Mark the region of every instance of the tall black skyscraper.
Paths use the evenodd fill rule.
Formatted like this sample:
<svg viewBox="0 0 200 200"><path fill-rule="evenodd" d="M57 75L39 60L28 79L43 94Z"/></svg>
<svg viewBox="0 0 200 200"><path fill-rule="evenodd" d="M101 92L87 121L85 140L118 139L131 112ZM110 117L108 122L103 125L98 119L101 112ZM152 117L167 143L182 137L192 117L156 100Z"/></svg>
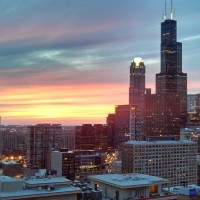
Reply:
<svg viewBox="0 0 200 200"><path fill-rule="evenodd" d="M150 107L153 107L153 113L147 113L148 120L152 122L149 124L147 123L148 130L147 132L156 137L158 136L162 136L166 137L171 136L177 138L179 137L180 128L184 126L186 122L187 118L187 74L182 72L182 44L179 42L177 42L177 22L173 19L173 15L172 0L171 3L171 8L170 19L167 19L166 14L166 8L165 11L164 20L161 24L161 72L156 75L156 95L147 97L146 105L146 109L148 112Z"/></svg>

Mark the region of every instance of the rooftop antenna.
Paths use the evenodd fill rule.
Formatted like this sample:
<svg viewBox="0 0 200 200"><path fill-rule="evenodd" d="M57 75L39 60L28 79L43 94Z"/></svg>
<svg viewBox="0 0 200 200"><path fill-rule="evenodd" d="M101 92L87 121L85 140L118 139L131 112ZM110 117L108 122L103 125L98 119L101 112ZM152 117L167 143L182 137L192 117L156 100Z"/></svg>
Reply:
<svg viewBox="0 0 200 200"><path fill-rule="evenodd" d="M171 6L170 19L173 20L173 14L174 16L173 8L173 4L172 0L171 1Z"/></svg>
<svg viewBox="0 0 200 200"><path fill-rule="evenodd" d="M166 6L166 0L165 1L165 8L163 18L164 22L165 21L167 17L167 13L166 9L167 11Z"/></svg>
<svg viewBox="0 0 200 200"><path fill-rule="evenodd" d="M177 17L176 16L175 13L176 15L175 11L175 7L174 9L173 18Z"/></svg>

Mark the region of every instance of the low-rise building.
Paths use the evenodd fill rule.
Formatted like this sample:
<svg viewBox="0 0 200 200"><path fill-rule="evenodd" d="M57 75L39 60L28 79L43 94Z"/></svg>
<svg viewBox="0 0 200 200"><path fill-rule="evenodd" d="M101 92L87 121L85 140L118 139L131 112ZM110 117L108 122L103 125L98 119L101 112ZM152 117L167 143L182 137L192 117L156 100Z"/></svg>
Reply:
<svg viewBox="0 0 200 200"><path fill-rule="evenodd" d="M53 151L51 155L51 169L56 170L58 175L60 176L64 176L69 179L72 180L80 180L81 182L85 182L89 181L87 179L88 175L96 174L100 174L102 170L102 154L96 151L92 150L81 150L69 151L66 149L62 149L59 151Z"/></svg>
<svg viewBox="0 0 200 200"><path fill-rule="evenodd" d="M82 189L72 186L72 182L67 179L59 177L51 178L53 177L43 178L31 178L19 179L13 178L6 176L1 176L0 179L0 199L3 200L19 199L32 200L32 199L37 200L65 200L63 199L72 200L77 200L79 192L80 194Z"/></svg>
<svg viewBox="0 0 200 200"><path fill-rule="evenodd" d="M19 163L14 161L8 161L6 162L2 162L3 175L13 177L19 177L23 176L24 173L23 168L24 170L23 166L23 163Z"/></svg>
<svg viewBox="0 0 200 200"><path fill-rule="evenodd" d="M200 187L196 185L181 185L183 186L178 186L174 187L164 188L163 190L172 194L176 194L177 195L177 199L180 200L199 200L200 198Z"/></svg>
<svg viewBox="0 0 200 200"><path fill-rule="evenodd" d="M164 200L173 200L177 199L175 194L163 193L162 190L161 185L164 183L168 182L168 180L161 178L153 176L142 174L106 174L104 175L94 175L89 177L90 181L91 181L91 185L95 190L99 189L102 190L103 198L108 198L118 200L145 200L149 199Z"/></svg>

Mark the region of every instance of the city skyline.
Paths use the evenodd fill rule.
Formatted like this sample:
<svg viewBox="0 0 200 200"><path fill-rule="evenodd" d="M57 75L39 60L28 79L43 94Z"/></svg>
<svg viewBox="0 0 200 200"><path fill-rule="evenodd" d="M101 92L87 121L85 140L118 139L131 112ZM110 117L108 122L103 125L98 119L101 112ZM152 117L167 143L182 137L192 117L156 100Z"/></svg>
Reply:
<svg viewBox="0 0 200 200"><path fill-rule="evenodd" d="M25 2L18 0L14 3L9 0L2 2L0 6L0 24L1 28L0 37L0 85L1 93L0 108L3 124L31 124L48 122L53 123L61 123L65 125L74 125L84 123L105 123L107 114L114 111L114 105L123 104L128 104L129 71L129 67L133 57L142 57L146 66L146 87L150 87L155 91L155 74L160 72L160 25L164 8L164 1L157 0L153 1L148 0L119 2L113 0L107 1L88 0L84 1L45 0L41 2L37 0L29 0ZM200 39L198 21L200 4L199 0L192 0L193 4L188 0L181 1L181 6L179 0L173 0L178 31L178 39L183 45L183 71L188 74L188 93L200 93L200 86L198 62L198 53L200 48L197 44ZM170 1L167 1L168 17Z"/></svg>

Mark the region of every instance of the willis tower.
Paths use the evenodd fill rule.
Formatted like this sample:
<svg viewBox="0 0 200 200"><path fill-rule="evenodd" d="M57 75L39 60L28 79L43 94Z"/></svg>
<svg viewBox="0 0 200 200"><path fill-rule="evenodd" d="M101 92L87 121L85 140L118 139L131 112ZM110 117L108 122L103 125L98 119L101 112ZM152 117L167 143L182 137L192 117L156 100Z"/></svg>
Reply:
<svg viewBox="0 0 200 200"><path fill-rule="evenodd" d="M182 72L182 43L177 42L177 22L173 18L174 13L173 10L172 0L171 1L171 8L170 17L171 18L167 19L166 4L165 2L165 11L163 19L164 20L161 24L161 69L160 73L156 74L156 94L147 96L147 106L146 104L147 115L146 136L149 137L154 140L165 138L166 139L179 139L180 128L185 126L187 119L187 74ZM151 120L148 119L150 116ZM151 107L149 110L149 105Z"/></svg>

